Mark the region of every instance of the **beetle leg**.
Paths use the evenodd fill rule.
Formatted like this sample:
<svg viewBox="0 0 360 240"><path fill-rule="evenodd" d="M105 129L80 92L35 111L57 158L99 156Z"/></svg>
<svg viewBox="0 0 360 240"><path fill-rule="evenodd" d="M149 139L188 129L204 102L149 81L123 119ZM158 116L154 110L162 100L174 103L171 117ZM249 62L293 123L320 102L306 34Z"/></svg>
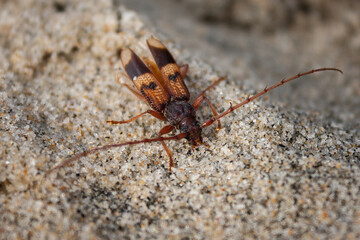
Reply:
<svg viewBox="0 0 360 240"><path fill-rule="evenodd" d="M172 154L168 147L166 145L164 141L161 141L162 144L165 150L169 157L169 169L171 172L171 167L175 166L174 165ZM160 137L165 134L169 133L175 129L175 127L171 125L166 125L168 126L163 127L160 131L158 135Z"/></svg>
<svg viewBox="0 0 360 240"><path fill-rule="evenodd" d="M179 65L180 73L183 79L184 78L185 78L187 74L189 67L189 65L187 64L182 64L184 65Z"/></svg>
<svg viewBox="0 0 360 240"><path fill-rule="evenodd" d="M123 87L124 86L129 90L137 97L141 100L145 102L146 102L146 99L137 91L133 88L127 84L126 83L122 83Z"/></svg>
<svg viewBox="0 0 360 240"><path fill-rule="evenodd" d="M122 124L129 123L135 120L148 113L149 114L150 114L158 119L163 120L161 121L166 121L166 118L160 113L156 111L152 110L147 110L147 111L140 114L134 117L127 120L121 121L116 121L110 120L106 121L107 123L114 124Z"/></svg>
<svg viewBox="0 0 360 240"><path fill-rule="evenodd" d="M198 95L200 96L196 99L195 100L192 105L196 111L204 100L205 100L210 108L215 118L218 114L215 108L209 100L203 95ZM218 126L217 128L218 130L221 129L221 123L219 119L218 122Z"/></svg>
<svg viewBox="0 0 360 240"><path fill-rule="evenodd" d="M223 76L221 77L214 82L208 87L197 96L194 102L199 98L205 94L205 92L209 90L214 87L222 81L226 79L226 76Z"/></svg>

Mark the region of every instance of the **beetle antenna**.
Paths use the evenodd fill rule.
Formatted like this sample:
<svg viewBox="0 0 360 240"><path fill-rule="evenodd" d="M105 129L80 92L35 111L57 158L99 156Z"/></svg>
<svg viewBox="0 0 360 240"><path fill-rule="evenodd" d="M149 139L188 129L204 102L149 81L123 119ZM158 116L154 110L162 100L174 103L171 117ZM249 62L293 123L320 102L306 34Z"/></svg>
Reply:
<svg viewBox="0 0 360 240"><path fill-rule="evenodd" d="M337 71L343 74L342 70L335 68L318 68L320 69L315 69L302 73L298 73L298 74L287 79L284 79L270 87L265 87L262 91L251 97L249 96L243 101L240 103L234 106L231 105L227 110L220 114L210 119L202 124L201 128L204 128L209 126L214 122L225 116L229 114L238 108L256 99L270 91L286 83L301 77L307 75L317 72L326 71Z"/></svg>
<svg viewBox="0 0 360 240"><path fill-rule="evenodd" d="M112 144L99 147L91 149L75 155L65 160L51 169L46 172L45 174L45 178L49 175L56 170L65 166L81 158L99 151L114 148L116 148L128 145L134 145L142 143L156 142L174 140L179 140L185 137L187 133L181 133L179 134L174 136L168 137L161 137L149 139L145 139L132 141L116 144Z"/></svg>

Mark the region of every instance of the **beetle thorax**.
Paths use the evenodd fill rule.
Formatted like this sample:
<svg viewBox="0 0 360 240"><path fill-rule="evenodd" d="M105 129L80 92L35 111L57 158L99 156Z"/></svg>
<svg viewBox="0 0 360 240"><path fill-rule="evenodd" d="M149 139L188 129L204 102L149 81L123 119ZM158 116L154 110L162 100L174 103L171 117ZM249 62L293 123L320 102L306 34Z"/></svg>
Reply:
<svg viewBox="0 0 360 240"><path fill-rule="evenodd" d="M192 105L185 101L172 101L165 107L164 114L170 124L174 126L179 129L181 133L189 133L186 137L193 145L197 145L198 143L202 143L201 128L196 118L196 114L195 110Z"/></svg>

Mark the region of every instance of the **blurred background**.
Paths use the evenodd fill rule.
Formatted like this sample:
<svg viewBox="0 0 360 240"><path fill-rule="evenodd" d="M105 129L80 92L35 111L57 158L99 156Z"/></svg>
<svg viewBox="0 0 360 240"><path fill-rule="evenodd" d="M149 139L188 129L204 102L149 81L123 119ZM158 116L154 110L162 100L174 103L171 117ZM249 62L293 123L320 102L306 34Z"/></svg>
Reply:
<svg viewBox="0 0 360 240"><path fill-rule="evenodd" d="M294 107L301 110L318 112L323 115L343 124L348 128L359 127L360 105L360 1L354 0L337 1L333 0L173 0L113 0L114 6L124 5L140 14L150 28L154 28L171 40L179 44L181 48L193 52L195 56L204 59L218 70L224 74L229 74L237 80L242 82L250 77L243 76L249 74L252 82L244 82L249 86L257 89L261 86L270 85L282 79L310 69L321 67L338 67L344 71L344 76L333 72L327 72L315 74L294 82L284 88L268 94L272 100L280 101L290 110ZM244 69L250 70L244 74Z"/></svg>

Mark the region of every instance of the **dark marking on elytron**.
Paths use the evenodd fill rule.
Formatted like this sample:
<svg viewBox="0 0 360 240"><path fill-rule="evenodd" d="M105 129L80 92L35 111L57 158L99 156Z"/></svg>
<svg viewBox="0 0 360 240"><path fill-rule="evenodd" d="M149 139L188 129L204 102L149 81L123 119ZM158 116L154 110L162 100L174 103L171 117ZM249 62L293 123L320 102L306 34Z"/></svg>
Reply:
<svg viewBox="0 0 360 240"><path fill-rule="evenodd" d="M168 50L166 49L154 47L150 45L149 44L149 48L159 69L161 70L162 67L165 66L170 63L176 63L174 59Z"/></svg>
<svg viewBox="0 0 360 240"><path fill-rule="evenodd" d="M159 112L161 112L164 108L166 105L168 101L164 102L166 103L161 103L161 105L159 107L154 103L152 98L151 98L149 94L145 93L145 89L155 90L158 85L154 82L150 82L148 85L144 84L142 84L140 90L141 94L145 97L147 101L153 109L154 109Z"/></svg>
<svg viewBox="0 0 360 240"><path fill-rule="evenodd" d="M177 100L188 100L188 97L186 95L182 95L175 98Z"/></svg>
<svg viewBox="0 0 360 240"><path fill-rule="evenodd" d="M142 93L144 89L148 89L155 90L157 86L158 85L154 82L149 83L148 85L144 84L141 86L141 91Z"/></svg>
<svg viewBox="0 0 360 240"><path fill-rule="evenodd" d="M180 73L179 72L175 72L173 75L169 75L168 78L170 81L176 82L178 76L180 76Z"/></svg>
<svg viewBox="0 0 360 240"><path fill-rule="evenodd" d="M138 56L131 50L130 50L132 55L130 60L124 68L130 78L130 79L134 79L134 78L146 73L151 73L149 69L148 68Z"/></svg>
<svg viewBox="0 0 360 240"><path fill-rule="evenodd" d="M163 102L165 103L161 103L160 108L163 109L167 106L168 102Z"/></svg>

